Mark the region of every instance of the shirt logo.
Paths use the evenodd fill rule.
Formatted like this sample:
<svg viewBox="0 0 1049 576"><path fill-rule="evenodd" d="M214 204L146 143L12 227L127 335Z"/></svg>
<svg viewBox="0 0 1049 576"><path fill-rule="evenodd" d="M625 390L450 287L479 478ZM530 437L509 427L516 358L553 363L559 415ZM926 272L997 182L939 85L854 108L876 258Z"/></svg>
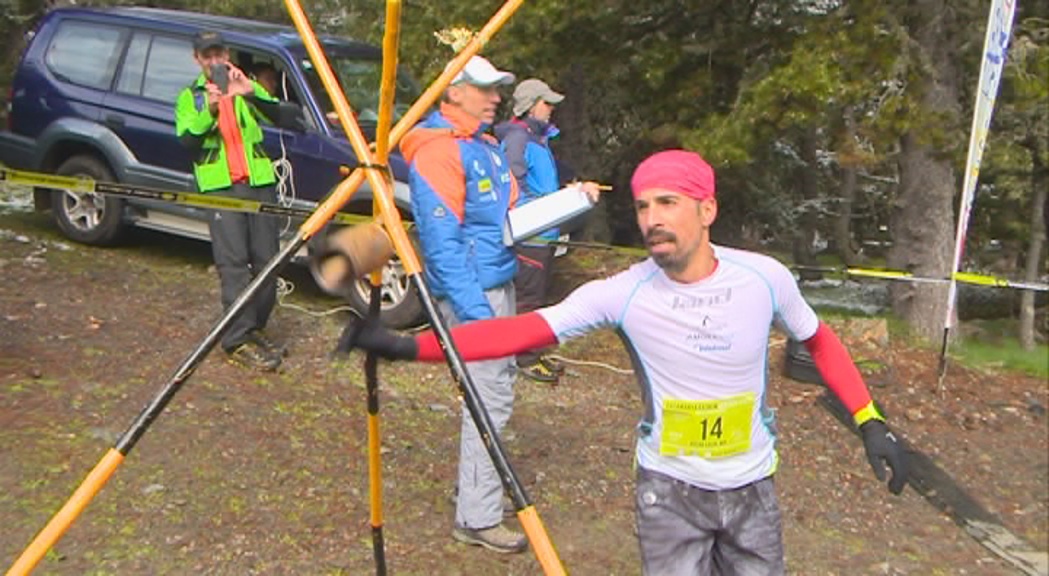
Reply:
<svg viewBox="0 0 1049 576"><path fill-rule="evenodd" d="M478 189L480 193L484 194L490 192L492 189L492 181L488 178L484 178L478 182Z"/></svg>
<svg viewBox="0 0 1049 576"><path fill-rule="evenodd" d="M485 177L486 173L484 169L481 165L479 161L475 159L472 164L472 168L475 173L480 177Z"/></svg>
<svg viewBox="0 0 1049 576"><path fill-rule="evenodd" d="M434 210L432 215L436 218L442 218L446 215L446 211L443 206L437 206Z"/></svg>
<svg viewBox="0 0 1049 576"><path fill-rule="evenodd" d="M686 344L694 350L699 351L731 351L734 334L728 322L720 318L703 313L698 326L693 327L686 336Z"/></svg>
<svg viewBox="0 0 1049 576"><path fill-rule="evenodd" d="M693 309L713 307L717 307L723 304L730 302L732 298L732 292L731 288L726 288L712 293L700 295L674 295L671 305L672 309Z"/></svg>

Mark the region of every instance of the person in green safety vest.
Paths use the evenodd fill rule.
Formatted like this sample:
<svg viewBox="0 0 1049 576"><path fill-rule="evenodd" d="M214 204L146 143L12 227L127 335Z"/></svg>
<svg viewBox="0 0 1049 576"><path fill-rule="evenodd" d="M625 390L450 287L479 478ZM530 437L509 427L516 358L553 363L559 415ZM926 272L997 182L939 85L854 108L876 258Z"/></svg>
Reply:
<svg viewBox="0 0 1049 576"><path fill-rule="evenodd" d="M230 62L230 53L221 34L215 31L202 31L194 37L194 58L203 71L193 83L182 90L175 107L176 135L191 154L197 186L200 192L270 203L276 202L275 174L271 160L262 149L263 133L259 123L280 117L280 102ZM277 253L279 248L279 221L273 216L222 211L215 211L209 223L214 260L220 281L222 307L227 310L253 279ZM233 321L221 339L221 346L233 362L252 368L271 372L280 366L286 348L267 337L264 329L276 302L276 280L265 284Z"/></svg>

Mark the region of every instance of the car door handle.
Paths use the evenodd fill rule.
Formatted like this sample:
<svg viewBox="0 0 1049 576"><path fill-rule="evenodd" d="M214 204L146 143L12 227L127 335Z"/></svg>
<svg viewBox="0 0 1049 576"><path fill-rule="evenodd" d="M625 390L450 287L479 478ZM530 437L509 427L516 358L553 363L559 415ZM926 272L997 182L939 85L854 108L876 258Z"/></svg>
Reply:
<svg viewBox="0 0 1049 576"><path fill-rule="evenodd" d="M104 120L105 124L113 128L121 128L125 126L126 121L124 115L114 114L107 114Z"/></svg>

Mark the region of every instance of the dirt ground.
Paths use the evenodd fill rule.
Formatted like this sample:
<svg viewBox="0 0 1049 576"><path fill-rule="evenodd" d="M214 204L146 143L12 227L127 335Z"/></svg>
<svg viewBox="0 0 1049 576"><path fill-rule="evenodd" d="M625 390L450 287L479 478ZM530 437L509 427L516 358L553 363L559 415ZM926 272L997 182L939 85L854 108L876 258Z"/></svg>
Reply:
<svg viewBox="0 0 1049 576"><path fill-rule="evenodd" d="M300 574L373 574L368 511L365 398L360 356L336 365L328 356L345 316L338 313L319 317L285 306L275 313L273 332L287 339L292 351L281 374L265 375L243 371L213 354L204 362L38 569L37 574ZM218 317L217 285L206 245L147 233L134 234L128 245L106 250L63 243L44 215L0 214L0 538L0 566L9 566L139 413ZM1015 574L1015 570L988 551L911 488L896 498L872 478L860 441L818 404L821 388L782 377L784 337L772 339L770 397L778 412L782 464L776 479L784 515L788 567L791 574ZM953 364L942 395L936 390L935 353L842 322L834 324L869 372L870 385L900 433L930 457L1009 529L1039 551L1049 548L1049 450L1047 446L1047 381L1008 373L971 371ZM632 524L632 445L640 404L633 377L592 365L574 365L558 387L520 380L506 447L567 568L576 575L639 574L639 559ZM386 557L391 574L540 574L534 555L501 556L452 542L449 495L455 473L459 419L456 395L444 365L381 365ZM561 347L563 357L627 367L625 355L613 334L600 333ZM579 253L560 265L562 289L582 280L581 263L592 275L618 266L603 255ZM285 301L317 312L340 304L317 294L300 269L285 272L297 288Z"/></svg>

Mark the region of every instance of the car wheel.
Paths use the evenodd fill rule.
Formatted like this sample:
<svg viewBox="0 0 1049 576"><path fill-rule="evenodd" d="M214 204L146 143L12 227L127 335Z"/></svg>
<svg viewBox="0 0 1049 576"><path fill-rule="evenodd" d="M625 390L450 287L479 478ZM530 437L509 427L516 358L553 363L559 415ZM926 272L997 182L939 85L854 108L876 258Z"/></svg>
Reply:
<svg viewBox="0 0 1049 576"><path fill-rule="evenodd" d="M385 326L397 329L411 328L420 325L423 320L422 307L417 294L400 260L394 256L382 269L382 283L380 289L380 319ZM369 305L372 286L370 280L366 278L356 282L353 289L349 291L349 299L352 306L362 313L366 313Z"/></svg>
<svg viewBox="0 0 1049 576"><path fill-rule="evenodd" d="M95 245L112 245L119 237L123 229L122 214L123 204L120 199L102 194L79 192L68 190L54 190L52 200L52 211L55 222L65 236L80 243ZM74 156L61 164L55 173L65 176L87 177L97 181L114 181L114 177L108 167L102 161L90 156Z"/></svg>

